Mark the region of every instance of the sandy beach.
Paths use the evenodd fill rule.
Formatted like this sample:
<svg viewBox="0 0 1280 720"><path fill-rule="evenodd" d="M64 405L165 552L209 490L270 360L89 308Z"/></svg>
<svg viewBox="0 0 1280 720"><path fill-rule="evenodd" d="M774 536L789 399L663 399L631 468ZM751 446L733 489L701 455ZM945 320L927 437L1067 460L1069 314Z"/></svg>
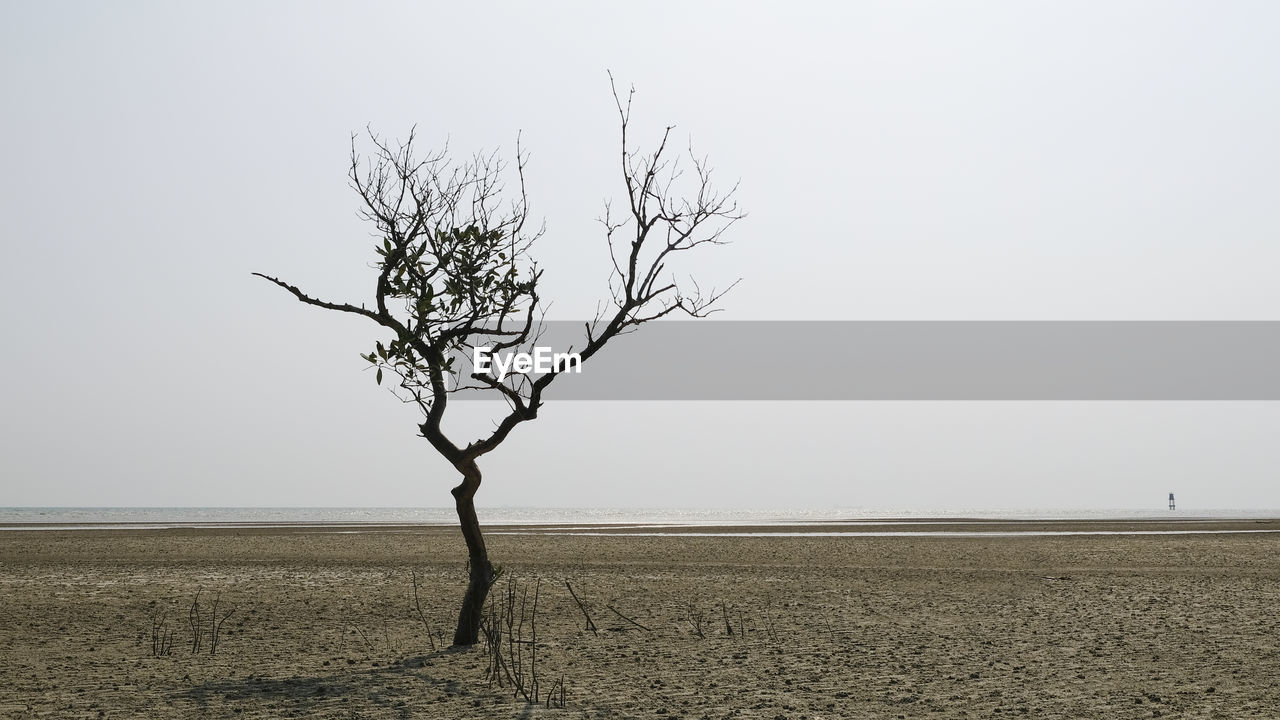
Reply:
<svg viewBox="0 0 1280 720"><path fill-rule="evenodd" d="M429 631L448 641L465 581L463 544L456 528L253 527L146 530L3 530L0 539L0 717L315 718L863 718L1225 718L1280 717L1280 534L1280 520L1218 521L1203 523L1040 522L1001 525L918 523L754 528L768 533L908 530L909 536L722 536L753 529L699 527L694 535L654 535L652 529L490 527L488 540L493 561L505 569L494 594L537 589L536 645L541 697L563 681L565 708L534 707L487 678L484 650L432 650ZM1075 532L1198 530L1190 534L990 536L939 534L993 530ZM194 654L189 616L196 593L200 592L202 645ZM173 641L169 652L155 657L152 628ZM209 624L230 610L210 655ZM590 632L566 581L584 602L598 632ZM422 616L414 606L415 575Z"/></svg>

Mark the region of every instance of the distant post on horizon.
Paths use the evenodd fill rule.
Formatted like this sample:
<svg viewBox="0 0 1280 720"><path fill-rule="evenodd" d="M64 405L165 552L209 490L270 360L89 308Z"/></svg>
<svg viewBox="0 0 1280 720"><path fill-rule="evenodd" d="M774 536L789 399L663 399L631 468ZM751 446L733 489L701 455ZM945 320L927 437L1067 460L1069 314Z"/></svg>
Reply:
<svg viewBox="0 0 1280 720"><path fill-rule="evenodd" d="M1175 498L1173 492L1170 492L1168 498L1168 510L1172 511L1176 510Z"/></svg>

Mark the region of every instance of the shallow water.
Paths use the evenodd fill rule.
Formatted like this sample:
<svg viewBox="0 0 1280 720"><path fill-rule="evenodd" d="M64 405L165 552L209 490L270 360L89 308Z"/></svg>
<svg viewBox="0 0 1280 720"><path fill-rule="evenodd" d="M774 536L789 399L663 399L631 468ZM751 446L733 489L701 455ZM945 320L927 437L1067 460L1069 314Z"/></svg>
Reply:
<svg viewBox="0 0 1280 720"><path fill-rule="evenodd" d="M743 532L684 532L680 531L650 532L562 531L554 529L520 531L490 531L491 535L556 535L579 536L647 537L912 537L958 538L1031 537L1064 536L1122 536L1279 533L1276 529L1234 530L1111 530L1101 531L1079 530L1057 531L1040 530L1022 531L793 531L775 532L765 531Z"/></svg>
<svg viewBox="0 0 1280 720"><path fill-rule="evenodd" d="M599 526L642 528L670 535L682 528L713 526L787 526L787 533L767 533L774 535L882 535L887 536L940 535L942 531L922 533L859 531L806 532L796 526L855 522L866 525L903 521L929 521L929 525L998 523L1012 521L1197 521L1280 518L1280 509L1227 509L1174 511L1141 509L1070 510L1052 509L871 509L849 508L760 510L734 509L538 508L479 508L480 521L487 526L554 525L557 532L600 530ZM143 507L92 508L60 507L0 507L0 529L47 530L135 530L188 528L284 527L298 525L357 526L369 529L420 526L453 526L457 521L453 508L245 508L223 507L189 508ZM1192 532L1180 531L1114 531L1121 534ZM1040 534L1077 534L1102 531L1069 532Z"/></svg>

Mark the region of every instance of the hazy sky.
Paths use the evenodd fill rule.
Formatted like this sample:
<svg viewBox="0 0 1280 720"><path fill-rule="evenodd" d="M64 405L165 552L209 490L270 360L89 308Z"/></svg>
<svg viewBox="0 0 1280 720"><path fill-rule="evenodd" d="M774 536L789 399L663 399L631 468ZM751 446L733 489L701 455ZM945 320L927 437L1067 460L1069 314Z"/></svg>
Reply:
<svg viewBox="0 0 1280 720"><path fill-rule="evenodd" d="M742 277L724 319L1280 319L1280 49L1280 5L1273 2L1016 2L511 4L6 2L0 6L2 187L0 505L447 505L455 474L416 433L416 414L375 386L360 358L377 334L359 320L306 307L248 273L275 273L327 298L359 302L372 296L370 240L345 177L349 134L368 125L394 137L416 124L422 143L511 151L517 131L533 155L527 174L534 209L550 229L537 253L556 319L586 318L607 293L608 259L596 219L606 198L618 197L617 124L605 70L637 88L634 137L646 145L669 123L740 190L749 218L733 230L734 245L688 259L687 271L712 284ZM945 508L1158 508L1172 489L1186 508L1280 508L1280 406L1269 403L566 403L551 406L486 459L479 505ZM475 424L484 405L453 408Z"/></svg>

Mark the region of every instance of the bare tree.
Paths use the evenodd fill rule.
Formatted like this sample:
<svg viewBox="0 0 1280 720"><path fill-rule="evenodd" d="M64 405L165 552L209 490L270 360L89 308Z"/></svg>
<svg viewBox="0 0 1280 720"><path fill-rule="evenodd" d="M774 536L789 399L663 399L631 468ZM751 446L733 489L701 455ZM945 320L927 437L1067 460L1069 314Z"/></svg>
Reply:
<svg viewBox="0 0 1280 720"><path fill-rule="evenodd" d="M454 645L475 645L485 599L495 577L475 510L474 498L482 478L477 459L499 446L518 424L536 418L544 390L566 369L562 366L535 377L524 374L463 373L457 357L481 346L495 353L536 342L544 325L538 289L542 272L528 253L544 230L530 228L525 176L527 157L517 140L515 165L511 169L495 155L476 155L455 165L445 150L418 156L413 132L403 142L391 143L369 131L370 157L361 157L353 135L349 178L361 201L360 216L375 226L379 241L373 307L325 301L275 277L254 273L286 290L303 303L367 318L389 332L364 358L376 368L377 383L382 384L385 373L394 377L387 385L403 401L415 404L424 415L419 432L463 477L452 493L469 556L469 578L453 640ZM621 126L621 167L627 202L626 212L617 214L608 202L601 220L612 260L608 283L612 298L586 327L580 358L584 364L612 339L645 323L676 313L694 317L707 316L728 289L703 292L694 281L680 282L667 267L676 256L700 246L722 244L724 231L742 217L734 197L737 185L723 192L715 189L705 158L670 151L672 126L666 128L653 152L637 152L630 145L632 88L623 99L612 87ZM460 446L441 428L452 394L483 390L505 400L506 412L487 435ZM507 176L515 178L514 192L503 186Z"/></svg>

